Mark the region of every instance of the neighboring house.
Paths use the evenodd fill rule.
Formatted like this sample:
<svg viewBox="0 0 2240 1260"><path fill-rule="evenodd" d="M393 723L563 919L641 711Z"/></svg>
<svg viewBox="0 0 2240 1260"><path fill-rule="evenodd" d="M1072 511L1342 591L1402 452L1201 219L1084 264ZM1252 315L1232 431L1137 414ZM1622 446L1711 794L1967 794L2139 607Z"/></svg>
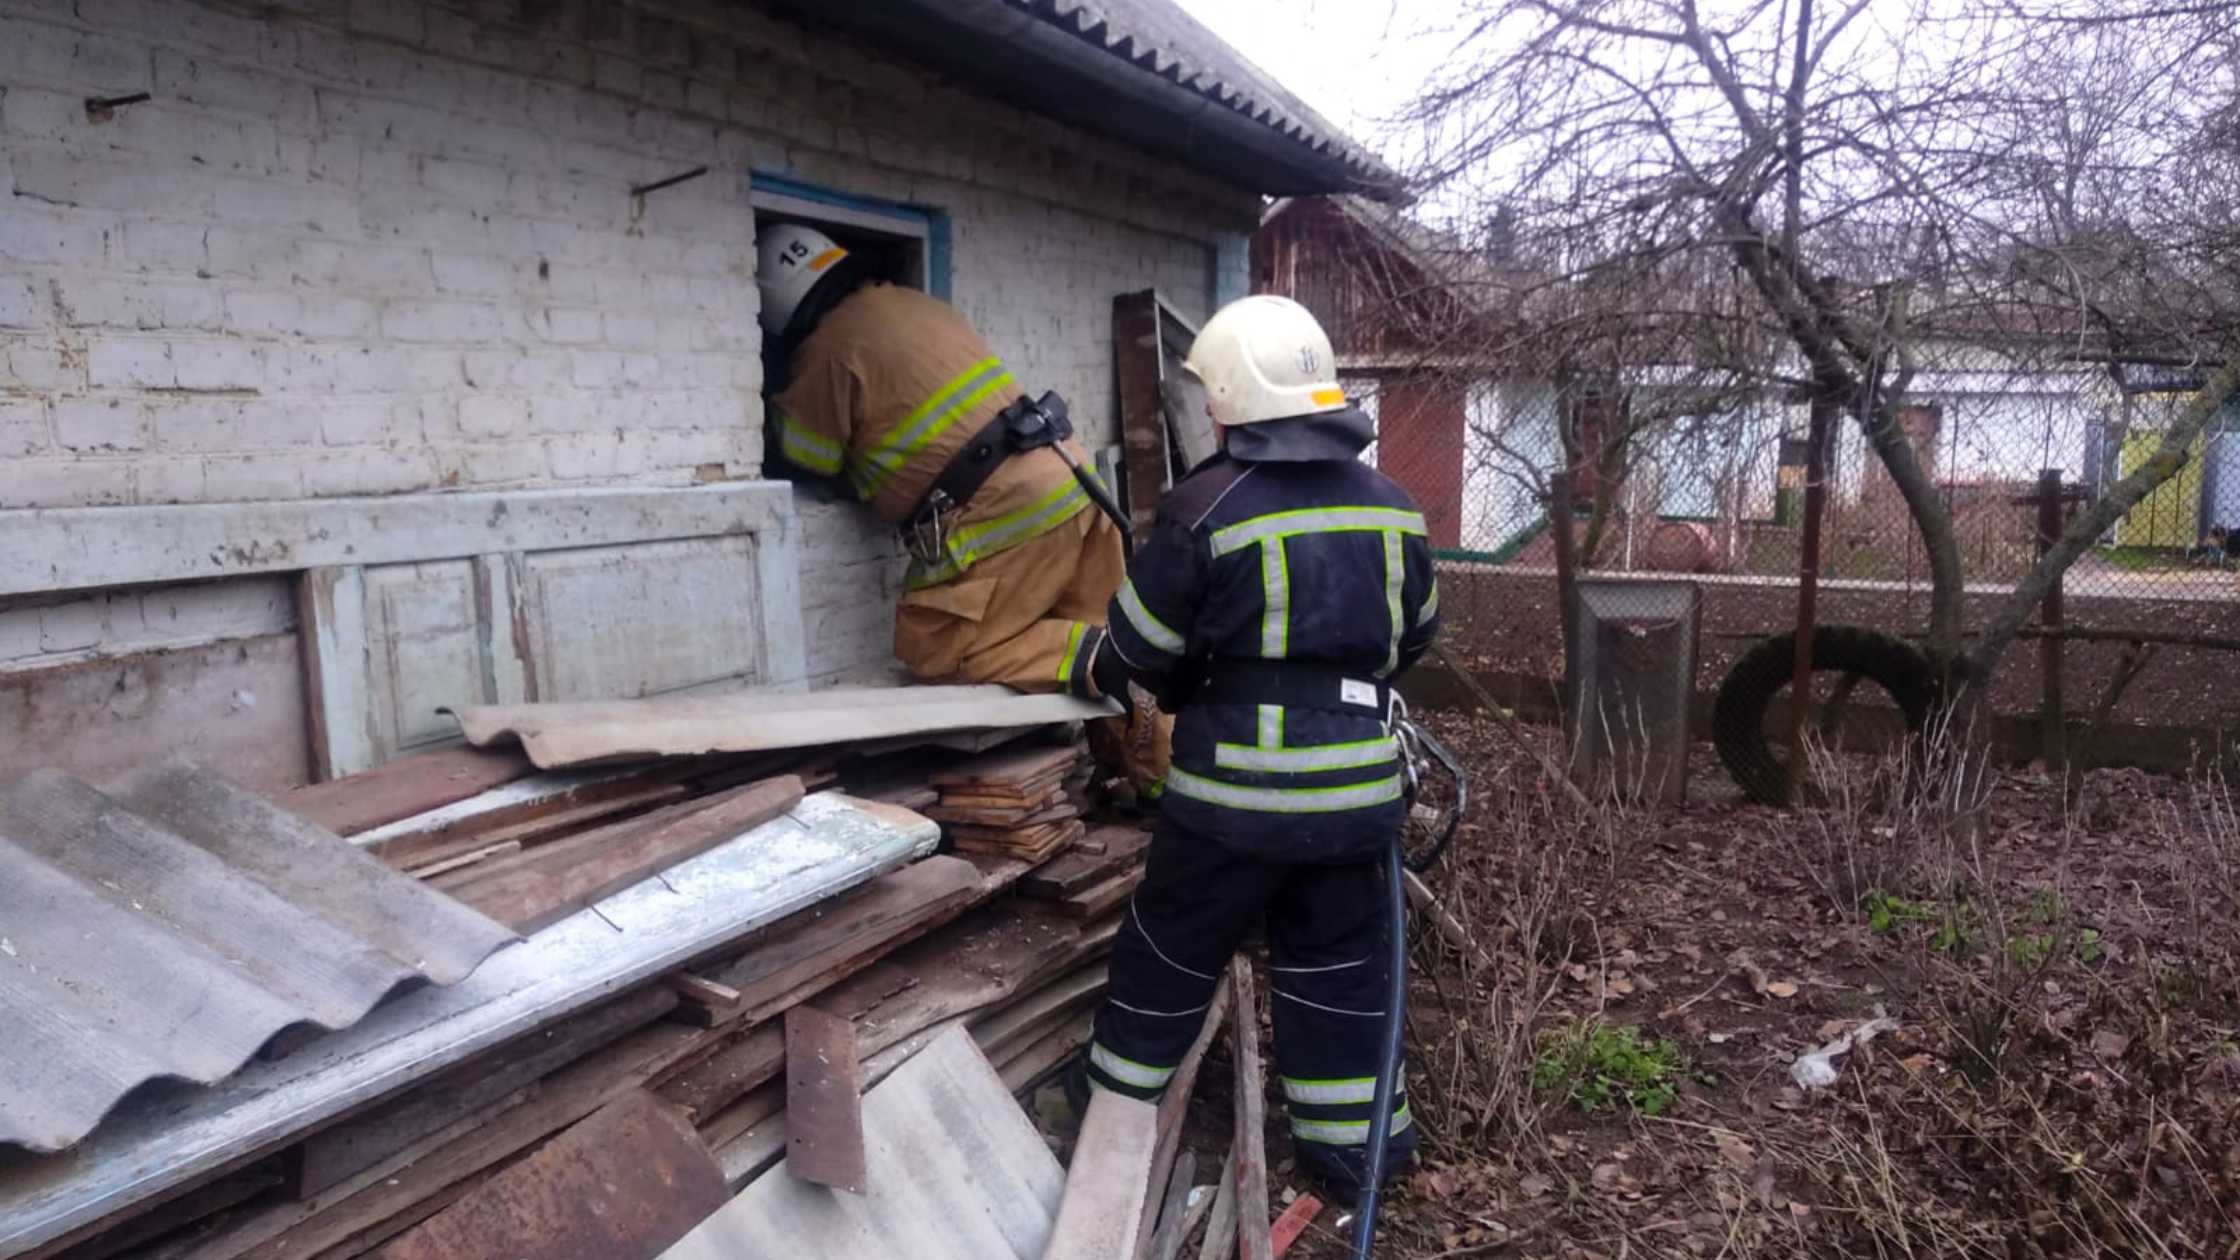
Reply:
<svg viewBox="0 0 2240 1260"><path fill-rule="evenodd" d="M1515 326L1520 280L1499 258L1499 224L1488 229L1486 245L1477 248L1416 222L1392 206L1354 195L1290 198L1271 205L1252 241L1254 291L1291 295L1314 311L1331 331L1347 386L1379 421L1373 460L1422 504L1435 546L1473 559L1514 560L1545 533L1547 476L1561 463L1556 427L1560 393L1552 382L1501 375L1490 361L1499 341ZM1742 511L1771 514L1778 423L1756 415L1740 431L1731 417L1707 416L1672 426L1638 455L1622 510L1653 524L1657 516L1710 520ZM1634 392L1645 401L1670 391L1650 369Z"/></svg>
<svg viewBox="0 0 2240 1260"><path fill-rule="evenodd" d="M962 308L1028 389L1064 392L1091 446L1114 441L1109 311L1115 293L1154 287L1194 319L1247 288L1247 242L1267 196L1352 191L1393 195L1392 174L1166 0L893 0L889 3L680 0L300 0L77 6L0 0L0 472L0 773L45 760L96 773L186 749L263 785L355 769L451 735L438 704L645 694L696 686L822 682L886 663L899 553L863 509L808 501L761 476L763 422L753 254L758 219L811 218Z"/></svg>
<svg viewBox="0 0 2240 1260"><path fill-rule="evenodd" d="M1378 421L1378 438L1371 459L1409 491L1424 511L1433 546L1444 549L1476 547L1468 517L1476 500L1471 458L1482 446L1492 378L1476 361L1485 344L1478 333L1494 321L1495 277L1472 251L1390 207L1361 196L1283 198L1270 205L1252 239L1252 290L1289 296L1311 309L1330 333L1345 385Z"/></svg>

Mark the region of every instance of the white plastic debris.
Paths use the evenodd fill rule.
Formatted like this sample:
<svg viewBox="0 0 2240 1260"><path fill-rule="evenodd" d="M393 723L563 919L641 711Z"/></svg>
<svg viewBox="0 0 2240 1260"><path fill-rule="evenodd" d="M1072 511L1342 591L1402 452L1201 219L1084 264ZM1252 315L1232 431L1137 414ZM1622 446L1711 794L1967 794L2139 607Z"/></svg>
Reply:
<svg viewBox="0 0 2240 1260"><path fill-rule="evenodd" d="M1808 1091L1824 1088L1837 1082L1838 1072L1834 1060L1885 1032L1894 1031L1898 1026L1896 1020L1879 1015L1847 1033L1801 1056L1791 1065L1790 1074L1797 1085Z"/></svg>

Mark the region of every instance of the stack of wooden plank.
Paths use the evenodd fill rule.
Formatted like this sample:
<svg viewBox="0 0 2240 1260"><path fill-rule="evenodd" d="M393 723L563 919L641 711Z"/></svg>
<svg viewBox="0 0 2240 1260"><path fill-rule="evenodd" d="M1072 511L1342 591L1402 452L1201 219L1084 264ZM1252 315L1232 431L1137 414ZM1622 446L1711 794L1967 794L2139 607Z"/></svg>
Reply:
<svg viewBox="0 0 2240 1260"><path fill-rule="evenodd" d="M1067 792L1082 757L1077 745L1057 748L1031 748L988 755L931 775L928 783L940 792L940 800L925 813L944 824L957 850L1014 857L1031 862L1047 860L1084 835L1081 801Z"/></svg>
<svg viewBox="0 0 2240 1260"><path fill-rule="evenodd" d="M465 1254L461 1237L507 1222L490 1254L541 1254L489 1200L522 1193L516 1169L570 1162L562 1140L597 1117L669 1152L671 1126L640 1114L654 1105L703 1145L734 1189L783 1155L786 1012L807 1005L852 1027L866 1089L945 1031L966 1029L1014 1090L1046 1076L1086 1043L1119 913L1109 888L1140 873L1141 835L1106 828L1030 897L1013 890L1083 833L1079 803L1064 793L1078 751L1041 744L969 757L949 751L847 771L888 801L954 797L982 817L955 856L924 856L755 929L710 936L708 948L466 1055L424 1072L398 1071L315 1125L268 1141L242 1137L226 1160L141 1196L123 1195L100 1217L33 1240L25 1254L92 1260L131 1254L171 1260L276 1260L280 1257ZM819 800L839 800L861 825L933 834L931 824L898 805L850 797L802 798L837 777L846 753L758 754L540 773L516 756L459 748L292 794L282 802L527 934L608 930L621 949L642 929L626 919L601 925L617 889L653 899L690 896L694 860L744 833L772 836ZM55 1190L40 1161L0 1162L0 1217Z"/></svg>

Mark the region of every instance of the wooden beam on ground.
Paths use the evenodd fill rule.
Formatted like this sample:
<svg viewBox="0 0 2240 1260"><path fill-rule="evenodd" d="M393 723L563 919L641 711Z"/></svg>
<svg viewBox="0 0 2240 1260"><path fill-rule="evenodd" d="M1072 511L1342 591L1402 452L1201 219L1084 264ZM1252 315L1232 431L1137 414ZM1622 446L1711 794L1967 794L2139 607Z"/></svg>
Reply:
<svg viewBox="0 0 2240 1260"><path fill-rule="evenodd" d="M1163 1179L1164 1191L1157 1203L1146 1202L1146 1216L1157 1215L1158 1224L1155 1229L1142 1232L1136 1254L1153 1256L1172 1256L1179 1247L1190 1208L1189 1199L1195 1172L1195 1155L1186 1151L1173 1161L1172 1171ZM1163 1184L1155 1170L1149 1183L1155 1185Z"/></svg>
<svg viewBox="0 0 2240 1260"><path fill-rule="evenodd" d="M786 1168L792 1177L861 1195L866 1189L867 1168L860 1103L861 1087L856 1037L853 1023L807 1006L798 1006L785 1013L787 1116Z"/></svg>
<svg viewBox="0 0 2240 1260"><path fill-rule="evenodd" d="M396 759L374 769L297 789L276 798L276 803L295 814L339 834L349 835L472 797L485 790L529 775L534 769L519 748L482 749L463 745Z"/></svg>
<svg viewBox="0 0 2240 1260"><path fill-rule="evenodd" d="M1211 1184L1192 1188L1187 1209L1171 1250L1155 1255L1154 1260L1178 1260L1189 1241L1205 1221L1217 1197L1217 1188Z"/></svg>
<svg viewBox="0 0 2240 1260"><path fill-rule="evenodd" d="M1217 984L1198 1035L1178 1066L1159 1104L1158 1137L1151 1174L1155 1185L1175 1163L1194 1083L1210 1045L1224 1026L1232 1000L1232 984L1225 975ZM1152 1231L1152 1222L1148 1214L1141 1230L1147 1242ZM1150 1255L1147 1250L1138 1252L1139 1260Z"/></svg>
<svg viewBox="0 0 2240 1260"><path fill-rule="evenodd" d="M1215 1196L1208 1220L1205 1235L1198 1253L1198 1260L1229 1260L1235 1253L1237 1242L1236 1217L1236 1182L1234 1144L1231 1153L1225 1156L1217 1183Z"/></svg>
<svg viewBox="0 0 2240 1260"><path fill-rule="evenodd" d="M557 1138L383 1248L381 1260L454 1260L459 1257L504 1255L511 1260L558 1260L593 1255L615 1260L653 1260L726 1203L730 1194L719 1169L688 1123L644 1091L630 1091L560 1134Z"/></svg>
<svg viewBox="0 0 2240 1260"><path fill-rule="evenodd" d="M1263 1083L1260 1060L1256 984L1250 959L1241 953L1231 960L1229 976L1232 993L1231 1048L1236 1070L1232 1159L1236 1181L1236 1235L1240 1260L1273 1260L1265 1147Z"/></svg>
<svg viewBox="0 0 2240 1260"><path fill-rule="evenodd" d="M1094 1091L1075 1149L1057 1219L1042 1260L1128 1260L1135 1255L1149 1187L1150 1165L1157 1139L1157 1105L1099 1088Z"/></svg>
<svg viewBox="0 0 2240 1260"><path fill-rule="evenodd" d="M800 780L790 775L772 778L713 797L669 807L646 817L601 828L469 869L460 883L436 882L460 900L523 933L533 932L675 864L712 849L790 811L804 797Z"/></svg>

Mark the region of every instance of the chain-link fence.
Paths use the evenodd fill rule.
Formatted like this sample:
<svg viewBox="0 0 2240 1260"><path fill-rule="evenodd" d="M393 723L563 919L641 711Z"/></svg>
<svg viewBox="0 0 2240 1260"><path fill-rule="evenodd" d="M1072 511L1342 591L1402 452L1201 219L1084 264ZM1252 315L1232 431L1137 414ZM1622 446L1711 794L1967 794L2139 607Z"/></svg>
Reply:
<svg viewBox="0 0 2240 1260"><path fill-rule="evenodd" d="M1820 495L1812 495L1811 409L1782 396L1667 381L1648 371L1588 396L1557 384L1406 365L1351 374L1346 386L1379 421L1372 459L1418 498L1439 551L1449 643L1490 673L1551 682L1562 672L1555 475L1572 466L1572 545L1582 574L1690 579L1702 588L1698 689L1709 693L1754 648L1797 627L1811 500L1819 499L1815 621L1920 643L1928 632L1934 572L1924 530L1899 481L1850 416L1830 415ZM2240 645L2240 397L2225 401L2176 473L2105 530L2064 573L2059 632L2046 634L2047 612L2034 602L2022 638L2002 656L1992 692L1995 713L2041 723L2048 699L2046 666L2058 659L2059 701L2071 729L2097 721L2214 732L2240 716L2240 659L2223 649ZM1963 348L1920 370L1897 413L1930 503L1931 527L1946 530L1959 562L1963 632L1972 636L2017 599L2016 587L2039 566L2047 529L2063 530L2158 449L2172 420L2201 390L2205 372L2152 365L2030 361ZM2098 712L2117 678L2125 684L2107 713Z"/></svg>

